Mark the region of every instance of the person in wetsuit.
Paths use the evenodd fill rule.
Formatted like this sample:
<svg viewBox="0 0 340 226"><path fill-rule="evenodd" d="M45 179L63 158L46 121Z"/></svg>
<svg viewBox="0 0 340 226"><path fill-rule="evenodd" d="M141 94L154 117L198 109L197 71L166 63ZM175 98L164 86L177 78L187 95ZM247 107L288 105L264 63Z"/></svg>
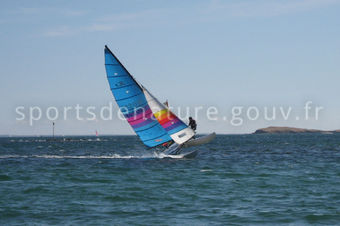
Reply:
<svg viewBox="0 0 340 226"><path fill-rule="evenodd" d="M191 128L192 129L195 131L197 127L196 121L191 117L189 117L189 125Z"/></svg>

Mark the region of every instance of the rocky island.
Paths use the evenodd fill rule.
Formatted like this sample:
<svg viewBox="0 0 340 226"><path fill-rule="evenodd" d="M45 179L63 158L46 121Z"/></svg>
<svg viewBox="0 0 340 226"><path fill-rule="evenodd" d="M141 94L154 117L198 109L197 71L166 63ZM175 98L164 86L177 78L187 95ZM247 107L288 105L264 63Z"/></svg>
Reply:
<svg viewBox="0 0 340 226"><path fill-rule="evenodd" d="M255 131L254 134L263 134L267 133L271 134L286 133L320 133L329 134L336 133L340 133L340 130L328 131L312 129L306 129L290 127L275 127L271 126L273 127L262 128Z"/></svg>

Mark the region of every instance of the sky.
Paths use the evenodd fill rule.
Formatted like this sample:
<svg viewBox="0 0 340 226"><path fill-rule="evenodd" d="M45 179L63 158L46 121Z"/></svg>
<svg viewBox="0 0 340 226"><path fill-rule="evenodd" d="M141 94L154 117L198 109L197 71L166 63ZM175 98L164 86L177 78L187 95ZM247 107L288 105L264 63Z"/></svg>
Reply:
<svg viewBox="0 0 340 226"><path fill-rule="evenodd" d="M107 83L104 62L104 45L108 45L133 76L162 101L168 99L171 106L193 109L201 105L204 111L211 106L216 107L219 112L218 119L210 120L201 112L198 121L198 133L216 132L225 134L250 133L259 128L269 126L289 126L329 130L340 129L339 85L340 81L340 0L296 0L274 1L265 0L221 1L105 1L2 1L0 12L0 135L51 135L51 121L46 118L46 108L55 106L61 116L56 119L56 135L95 134L96 129L101 134L133 134L132 129L114 113L112 120L76 120L74 111L65 121L61 113L65 106L94 106L98 109L112 102L113 108L118 110ZM282 117L269 121L263 117L264 108L272 109L274 107L292 108L293 116L286 120ZM234 106L242 106L243 124L235 126L231 124L232 110ZM31 124L29 119L30 107L42 108L42 119ZM252 107L259 108L259 117L255 121L248 118L247 111ZM301 120L305 115L304 108L307 101L311 101L311 119ZM15 109L22 106L25 120L18 120L19 116ZM318 105L323 108L318 117L312 112ZM251 109L249 113L254 118L257 112Z"/></svg>

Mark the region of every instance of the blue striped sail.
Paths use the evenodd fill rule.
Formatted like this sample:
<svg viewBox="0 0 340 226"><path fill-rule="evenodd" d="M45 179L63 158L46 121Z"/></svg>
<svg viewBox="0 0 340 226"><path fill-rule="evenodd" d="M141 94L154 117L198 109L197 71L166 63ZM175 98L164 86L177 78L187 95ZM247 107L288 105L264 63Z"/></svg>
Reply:
<svg viewBox="0 0 340 226"><path fill-rule="evenodd" d="M116 101L127 121L144 144L149 147L154 147L168 141L172 140L165 129L162 127L154 117L152 112L148 104L142 89L136 81L120 62L107 46L105 46L105 66L108 80L111 90Z"/></svg>

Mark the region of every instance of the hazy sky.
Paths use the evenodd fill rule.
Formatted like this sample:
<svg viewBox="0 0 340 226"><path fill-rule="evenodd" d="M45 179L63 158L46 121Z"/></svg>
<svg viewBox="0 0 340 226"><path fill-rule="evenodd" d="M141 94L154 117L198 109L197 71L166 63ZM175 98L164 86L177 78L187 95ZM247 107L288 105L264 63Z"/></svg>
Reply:
<svg viewBox="0 0 340 226"><path fill-rule="evenodd" d="M16 106L25 106L23 112L28 116L30 106L40 106L44 112L48 106L56 106L61 111L66 106L105 106L111 101L116 106L106 80L103 49L106 43L132 74L156 96L162 101L168 98L171 106L215 106L229 117L232 106L244 106L243 116L250 106L258 106L261 115L264 107L292 106L294 117L288 120L279 119L272 121L245 119L241 126L234 126L224 120L209 121L203 117L198 123L198 132L239 133L253 132L256 128L272 125L291 126L325 129L340 129L340 107L339 100L340 66L340 0L296 0L274 1L265 0L233 1L68 1L2 1L0 11L0 92L1 100L0 123L0 134L22 134L26 135L51 134L51 122L45 119L36 122L31 127L28 120L17 121ZM128 124L114 116L113 120L76 121L74 116L64 121L61 115L56 122L56 134L93 134L96 129L101 134L133 134ZM319 120L296 120L296 115L304 116L303 108L306 101L313 101L312 106L323 106Z"/></svg>

